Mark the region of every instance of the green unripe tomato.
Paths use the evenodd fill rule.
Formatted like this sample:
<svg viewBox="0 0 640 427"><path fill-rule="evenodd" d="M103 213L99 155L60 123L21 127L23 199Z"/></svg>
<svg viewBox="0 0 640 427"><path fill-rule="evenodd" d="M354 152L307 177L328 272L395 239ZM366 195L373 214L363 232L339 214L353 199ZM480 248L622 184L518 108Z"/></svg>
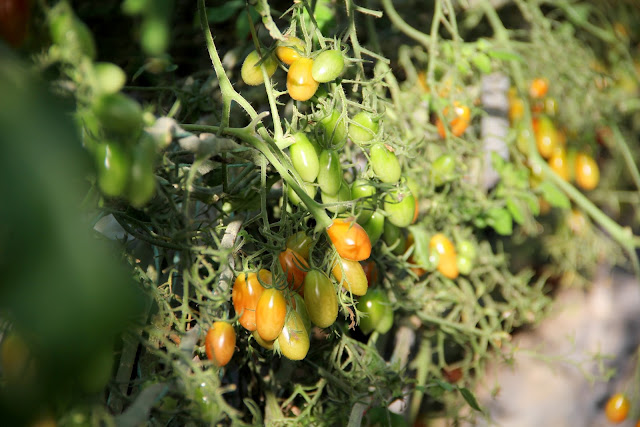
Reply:
<svg viewBox="0 0 640 427"><path fill-rule="evenodd" d="M346 121L343 117L342 119L339 110L333 109L330 114L319 121L319 124L322 131L324 142L324 146L330 148L339 148L346 142L347 134L347 126Z"/></svg>
<svg viewBox="0 0 640 427"><path fill-rule="evenodd" d="M254 50L245 58L241 68L241 79L248 85L255 86L263 83L264 79L261 68L258 64L260 60L258 52ZM277 68L277 62L273 55L268 55L261 64L265 66L268 77L272 76L275 72Z"/></svg>
<svg viewBox="0 0 640 427"><path fill-rule="evenodd" d="M114 64L106 62L100 62L94 64L93 72L95 80L94 90L99 93L115 93L121 90L126 81L126 75L121 68Z"/></svg>
<svg viewBox="0 0 640 427"><path fill-rule="evenodd" d="M371 141L376 135L379 129L379 125L378 121L373 119L369 112L361 111L352 118L352 121L349 125L349 136L354 143L361 144Z"/></svg>
<svg viewBox="0 0 640 427"><path fill-rule="evenodd" d="M335 322L338 312L338 301L336 291L333 284L327 275L323 272L316 269L312 269L306 275L304 281L304 300L311 320L317 327L324 328L331 326Z"/></svg>
<svg viewBox="0 0 640 427"><path fill-rule="evenodd" d="M462 256L469 258L471 261L475 260L476 254L476 246L472 241L468 240L463 240L457 243L457 255Z"/></svg>
<svg viewBox="0 0 640 427"><path fill-rule="evenodd" d="M437 158L433 163L431 169L431 179L435 186L440 186L450 181L454 178L455 164L455 159L453 155L449 154L444 154Z"/></svg>
<svg viewBox="0 0 640 427"><path fill-rule="evenodd" d="M151 138L142 138L132 151L132 158L131 171L127 193L128 200L134 208L140 208L147 204L155 194L156 187L155 168L155 145Z"/></svg>
<svg viewBox="0 0 640 427"><path fill-rule="evenodd" d="M490 57L486 54L481 52L477 52L472 58L472 62L475 67L482 73L487 74L492 71L492 66Z"/></svg>
<svg viewBox="0 0 640 427"><path fill-rule="evenodd" d="M110 136L117 137L129 141L136 141L139 134L143 127L142 110L138 102L131 98L121 93L111 93L99 96L94 102L92 106L92 110L106 134Z"/></svg>
<svg viewBox="0 0 640 427"><path fill-rule="evenodd" d="M413 221L415 210L415 197L408 191L408 187L403 189L396 189L386 195L384 199L384 210L388 215L387 220L396 226L403 228L409 226Z"/></svg>
<svg viewBox="0 0 640 427"><path fill-rule="evenodd" d="M388 247L393 247L392 253L396 255L400 255L404 253L406 244L406 238L401 229L389 221L385 221L384 223L383 236L382 234L383 240Z"/></svg>
<svg viewBox="0 0 640 427"><path fill-rule="evenodd" d="M304 134L300 133L295 138L296 142L289 147L289 152L292 163L294 167L304 181L309 182L313 182L316 180L319 170L319 160L314 146Z"/></svg>
<svg viewBox="0 0 640 427"><path fill-rule="evenodd" d="M338 152L333 150L323 150L319 159L319 171L317 177L318 184L322 192L329 196L336 195L339 190L343 180L343 175Z"/></svg>
<svg viewBox="0 0 640 427"><path fill-rule="evenodd" d="M395 183L400 179L401 173L401 167L398 159L394 152L390 151L384 144L379 143L372 146L370 150L370 157L371 165L375 174L382 182L389 183Z"/></svg>
<svg viewBox="0 0 640 427"><path fill-rule="evenodd" d="M469 258L465 256L458 255L456 260L458 272L463 275L467 275L472 271L473 267L473 261Z"/></svg>
<svg viewBox="0 0 640 427"><path fill-rule="evenodd" d="M301 315L296 311L290 311L287 315L284 325L281 332L277 338L280 350L284 356L291 360L301 360L305 358L308 352L310 344L309 339L309 331L305 326Z"/></svg>
<svg viewBox="0 0 640 427"><path fill-rule="evenodd" d="M96 56L96 50L93 35L85 23L78 19L67 2L60 2L51 9L49 16L49 28L52 41L75 57L84 55L93 60Z"/></svg>
<svg viewBox="0 0 640 427"><path fill-rule="evenodd" d="M106 196L116 197L122 195L126 189L129 178L131 162L129 154L125 148L120 144L113 142L102 143L97 144L95 153L97 165L97 181L100 189Z"/></svg>
<svg viewBox="0 0 640 427"><path fill-rule="evenodd" d="M169 21L162 16L157 14L153 14L149 15L145 15L142 21L140 31L140 41L144 52L149 56L158 56L163 54L166 50L169 43L170 32L169 31Z"/></svg>
<svg viewBox="0 0 640 427"><path fill-rule="evenodd" d="M326 50L318 55L314 60L312 70L312 78L318 82L323 83L333 81L343 72L345 64L344 63L344 59L341 52L337 50Z"/></svg>
<svg viewBox="0 0 640 427"><path fill-rule="evenodd" d="M291 186L287 186L287 190L289 199L292 204L296 206L300 205L302 201L298 195ZM315 197L316 189L315 185L311 183L305 183L303 187L304 191L306 192L309 197L313 199Z"/></svg>
<svg viewBox="0 0 640 427"><path fill-rule="evenodd" d="M374 330L382 334L389 331L393 324L393 311L386 293L380 289L369 289L365 295L359 298L357 305L357 309L367 315L361 317L359 326L364 333L368 334Z"/></svg>
<svg viewBox="0 0 640 427"><path fill-rule="evenodd" d="M294 292L293 298L295 302L295 311L299 314L307 332L310 334L311 332L312 324L309 315L309 313L303 298L300 294Z"/></svg>
<svg viewBox="0 0 640 427"><path fill-rule="evenodd" d="M361 198L365 199L358 202L359 211L358 216L358 222L367 222L371 216L375 208L375 199L376 189L369 180L361 178L354 180L351 186L351 196L352 200Z"/></svg>
<svg viewBox="0 0 640 427"><path fill-rule="evenodd" d="M372 246L376 244L382 235L384 230L385 218L383 214L377 210L372 213L367 221L362 221L358 217L357 222L364 228L368 235Z"/></svg>
<svg viewBox="0 0 640 427"><path fill-rule="evenodd" d="M329 195L321 191L321 199L323 204L328 204L342 202L346 202L351 200L351 193L348 184L343 181L338 191L335 195ZM325 207L328 211L335 213L342 213L347 209L347 205L329 206Z"/></svg>

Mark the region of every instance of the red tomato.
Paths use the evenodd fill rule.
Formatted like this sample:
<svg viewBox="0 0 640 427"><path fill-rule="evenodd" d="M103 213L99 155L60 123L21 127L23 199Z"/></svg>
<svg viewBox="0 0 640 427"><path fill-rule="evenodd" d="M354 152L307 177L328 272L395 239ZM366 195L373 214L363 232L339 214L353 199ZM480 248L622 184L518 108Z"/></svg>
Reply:
<svg viewBox="0 0 640 427"><path fill-rule="evenodd" d="M279 254L279 261L283 271L287 276L287 283L295 290L302 290L300 288L309 269L309 266L306 260L300 255L292 250L288 248Z"/></svg>
<svg viewBox="0 0 640 427"><path fill-rule="evenodd" d="M205 340L205 348L208 359L213 361L219 367L225 366L231 359L235 350L236 338L236 334L231 324L221 321L215 321L207 332Z"/></svg>
<svg viewBox="0 0 640 427"><path fill-rule="evenodd" d="M266 341L271 341L276 339L282 330L285 322L286 311L286 301L281 291L273 288L264 290L257 304L256 311L256 319L257 331L261 338Z"/></svg>
<svg viewBox="0 0 640 427"><path fill-rule="evenodd" d="M14 47L20 47L24 41L27 35L28 26L30 15L30 4L29 0L2 0L0 3L0 38L5 40Z"/></svg>
<svg viewBox="0 0 640 427"><path fill-rule="evenodd" d="M615 393L607 402L605 408L605 413L608 420L613 423L620 423L624 421L627 417L630 407L630 403L628 399L621 393Z"/></svg>
<svg viewBox="0 0 640 427"><path fill-rule="evenodd" d="M232 291L232 300L235 311L240 316L239 323L249 331L256 331L256 310L257 304L264 290L260 281L267 284L272 284L272 277L269 271L264 269L259 271L260 282L256 273L241 273L236 279Z"/></svg>
<svg viewBox="0 0 640 427"><path fill-rule="evenodd" d="M363 227L352 220L334 219L332 225L327 228L327 233L338 253L341 257L348 260L359 261L366 260L371 255L371 243L367 234Z"/></svg>

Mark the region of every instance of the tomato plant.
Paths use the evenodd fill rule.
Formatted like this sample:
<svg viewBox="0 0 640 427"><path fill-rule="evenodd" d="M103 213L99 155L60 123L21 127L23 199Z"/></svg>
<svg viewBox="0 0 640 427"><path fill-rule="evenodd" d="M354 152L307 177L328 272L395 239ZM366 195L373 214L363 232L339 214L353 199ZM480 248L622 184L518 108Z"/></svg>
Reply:
<svg viewBox="0 0 640 427"><path fill-rule="evenodd" d="M298 195L291 186L288 186L287 192L289 199L291 203L297 206L303 202ZM305 182L302 187L306 194L312 199L314 198L317 190L317 187L312 183Z"/></svg>
<svg viewBox="0 0 640 427"><path fill-rule="evenodd" d="M341 52L337 50L327 50L320 53L314 60L312 70L312 75L315 80L321 83L331 82L341 75L344 69L344 59Z"/></svg>
<svg viewBox="0 0 640 427"><path fill-rule="evenodd" d="M357 219L360 224L368 221L371 217L375 208L375 202L376 188L368 179L358 178L351 185L351 200L363 199L356 204L359 207Z"/></svg>
<svg viewBox="0 0 640 427"><path fill-rule="evenodd" d="M232 357L235 351L236 341L236 334L231 324L223 321L215 321L207 332L205 340L205 348L208 359L214 362L218 367L222 367L228 364Z"/></svg>
<svg viewBox="0 0 640 427"><path fill-rule="evenodd" d="M257 303L255 315L256 325L256 329L261 338L266 341L271 341L276 339L280 333L283 327L287 310L285 298L280 290L274 288L270 288L263 291Z"/></svg>
<svg viewBox="0 0 640 427"><path fill-rule="evenodd" d="M331 195L321 192L321 199L323 204L329 204L342 202L346 202L351 200L351 193L348 184L343 180L338 191L335 195ZM347 210L347 205L338 205L336 206L326 206L326 209L334 213L341 213Z"/></svg>
<svg viewBox="0 0 640 427"><path fill-rule="evenodd" d="M319 84L312 76L311 71L313 64L313 60L308 58L297 58L290 66L287 76L287 89L291 98L298 101L307 101L315 94L318 88Z"/></svg>
<svg viewBox="0 0 640 427"><path fill-rule="evenodd" d="M624 394L620 393L616 393L607 400L605 408L605 413L608 420L613 423L621 423L626 419L629 412L630 407L630 403L628 399Z"/></svg>
<svg viewBox="0 0 640 427"><path fill-rule="evenodd" d="M309 336L302 319L299 313L295 311L291 311L287 316L284 326L281 333L277 338L280 350L284 356L291 360L301 360L305 358L310 347Z"/></svg>
<svg viewBox="0 0 640 427"><path fill-rule="evenodd" d="M264 65L267 74L270 78L274 74L277 68L277 63L272 55L270 55L264 58L260 65L261 58L258 52L254 50L245 58L241 68L241 79L248 85L255 86L264 83L264 77L262 73L261 65Z"/></svg>
<svg viewBox="0 0 640 427"><path fill-rule="evenodd" d="M335 322L338 312L338 301L335 289L332 282L326 274L321 271L313 268L304 279L304 300L312 323L321 328L325 328L330 326Z"/></svg>
<svg viewBox="0 0 640 427"><path fill-rule="evenodd" d="M357 261L342 259L338 257L332 267L332 273L337 282L354 295L360 296L367 294L368 285L368 281L364 270L361 264Z"/></svg>
<svg viewBox="0 0 640 427"><path fill-rule="evenodd" d="M382 182L389 183L395 183L400 179L401 173L401 167L398 159L396 155L389 147L381 143L373 145L370 149L370 157L371 165L375 174Z"/></svg>
<svg viewBox="0 0 640 427"><path fill-rule="evenodd" d="M309 269L309 265L303 256L291 249L287 248L279 254L278 258L283 271L287 277L287 283L295 290L299 290ZM308 247L307 249L307 256L308 254Z"/></svg>
<svg viewBox="0 0 640 427"><path fill-rule="evenodd" d="M593 190L598 185L600 177L599 167L593 158L587 154L583 153L577 153L575 159L575 179L578 186L584 190Z"/></svg>
<svg viewBox="0 0 640 427"><path fill-rule="evenodd" d="M362 226L352 220L334 219L332 225L327 228L327 233L336 250L341 257L348 260L359 261L366 260L371 255L371 242L366 232Z"/></svg>

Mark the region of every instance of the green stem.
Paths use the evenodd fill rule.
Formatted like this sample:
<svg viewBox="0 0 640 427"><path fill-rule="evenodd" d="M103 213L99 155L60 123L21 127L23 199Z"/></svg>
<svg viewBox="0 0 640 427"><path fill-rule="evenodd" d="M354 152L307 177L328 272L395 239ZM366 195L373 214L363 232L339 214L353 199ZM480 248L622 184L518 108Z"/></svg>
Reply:
<svg viewBox="0 0 640 427"><path fill-rule="evenodd" d="M182 124L180 126L185 130L189 131L204 132L215 132L220 131L227 135L236 137L250 144L264 155L288 185L290 185L316 220L319 227L327 228L333 223L331 219L326 213L323 207L312 199L298 183L302 181L295 170L285 167L278 157L283 155L279 150L277 155L272 152L269 145L265 142L251 133L245 128L228 128L222 129L218 126Z"/></svg>
<svg viewBox="0 0 640 427"><path fill-rule="evenodd" d="M413 363L416 368L416 385L419 386L413 393L410 404L409 417L410 424L413 425L419 413L424 393L424 388L431 363L431 346L428 337L424 336L421 339L418 353Z"/></svg>
<svg viewBox="0 0 640 427"><path fill-rule="evenodd" d="M613 133L614 139L618 147L619 148L627 166L634 182L635 186L640 190L640 173L633 157L633 155L628 146L617 125L613 123L610 123L609 126Z"/></svg>
<svg viewBox="0 0 640 427"><path fill-rule="evenodd" d="M394 25L407 36L413 39L425 47L429 52L430 37L412 27L398 14L393 5L391 0L381 0L384 9L392 23Z"/></svg>

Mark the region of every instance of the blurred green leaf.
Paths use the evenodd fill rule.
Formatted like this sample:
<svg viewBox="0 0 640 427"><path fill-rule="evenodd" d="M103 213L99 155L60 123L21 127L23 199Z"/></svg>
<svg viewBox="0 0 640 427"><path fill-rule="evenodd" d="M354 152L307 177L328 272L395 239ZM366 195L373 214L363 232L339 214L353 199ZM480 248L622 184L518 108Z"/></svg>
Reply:
<svg viewBox="0 0 640 427"><path fill-rule="evenodd" d="M541 194L543 198L549 202L551 206L560 208L565 209L569 209L571 205L568 197L556 186L552 183L548 181L544 181L536 188Z"/></svg>

